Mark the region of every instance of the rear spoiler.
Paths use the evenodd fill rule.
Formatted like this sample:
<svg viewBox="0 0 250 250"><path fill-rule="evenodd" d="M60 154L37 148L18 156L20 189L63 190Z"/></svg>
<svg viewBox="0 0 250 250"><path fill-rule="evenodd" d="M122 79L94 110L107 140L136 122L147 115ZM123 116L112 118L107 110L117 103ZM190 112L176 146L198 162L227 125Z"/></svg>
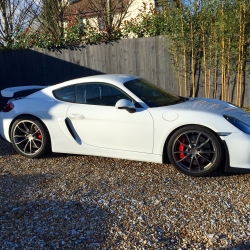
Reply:
<svg viewBox="0 0 250 250"><path fill-rule="evenodd" d="M24 86L12 87L1 90L1 93L2 97L15 98L19 98L27 96L35 92L45 88L49 86L42 86L34 85L32 86Z"/></svg>

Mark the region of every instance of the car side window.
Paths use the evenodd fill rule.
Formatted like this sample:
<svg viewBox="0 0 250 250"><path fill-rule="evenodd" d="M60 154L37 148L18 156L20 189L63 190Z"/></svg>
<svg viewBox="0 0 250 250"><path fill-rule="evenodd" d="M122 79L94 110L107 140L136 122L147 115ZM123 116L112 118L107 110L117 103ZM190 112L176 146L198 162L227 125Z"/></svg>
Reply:
<svg viewBox="0 0 250 250"><path fill-rule="evenodd" d="M127 99L132 101L131 98L119 89L115 87L108 84L102 83L86 83L82 84L76 85L76 102L82 104L96 105L107 106L115 106L116 102L121 99Z"/></svg>
<svg viewBox="0 0 250 250"><path fill-rule="evenodd" d="M74 86L69 86L58 89L53 91L53 93L55 97L56 98L63 101L68 102L75 102L75 86L73 85Z"/></svg>

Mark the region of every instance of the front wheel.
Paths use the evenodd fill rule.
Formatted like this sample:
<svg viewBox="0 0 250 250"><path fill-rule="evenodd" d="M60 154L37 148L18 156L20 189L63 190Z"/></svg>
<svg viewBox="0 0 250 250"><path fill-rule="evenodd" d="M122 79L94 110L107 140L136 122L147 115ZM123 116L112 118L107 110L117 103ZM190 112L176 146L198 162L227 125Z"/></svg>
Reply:
<svg viewBox="0 0 250 250"><path fill-rule="evenodd" d="M170 161L175 168L181 172L187 175L194 176L205 176L211 173L217 169L221 163L222 159L222 152L223 152L220 140L213 132L206 128L201 126L193 125L194 126L189 125L181 128L176 131L171 137L169 141L168 148L168 156Z"/></svg>
<svg viewBox="0 0 250 250"><path fill-rule="evenodd" d="M21 117L14 122L11 128L11 139L13 146L17 152L26 157L31 158L37 158L43 155L49 150L50 142L49 134L45 126L37 119L29 117Z"/></svg>

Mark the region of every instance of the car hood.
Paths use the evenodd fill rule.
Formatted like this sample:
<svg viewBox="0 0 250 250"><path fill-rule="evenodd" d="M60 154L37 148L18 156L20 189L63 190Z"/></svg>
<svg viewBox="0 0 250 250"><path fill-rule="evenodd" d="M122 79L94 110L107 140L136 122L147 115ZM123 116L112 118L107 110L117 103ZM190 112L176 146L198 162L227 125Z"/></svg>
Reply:
<svg viewBox="0 0 250 250"><path fill-rule="evenodd" d="M216 114L225 115L231 116L238 119L242 121L250 126L250 114L247 112L229 103L214 99L202 98L190 98L189 100L180 104L174 106L179 110L184 110L182 109L189 110L194 110L207 112Z"/></svg>

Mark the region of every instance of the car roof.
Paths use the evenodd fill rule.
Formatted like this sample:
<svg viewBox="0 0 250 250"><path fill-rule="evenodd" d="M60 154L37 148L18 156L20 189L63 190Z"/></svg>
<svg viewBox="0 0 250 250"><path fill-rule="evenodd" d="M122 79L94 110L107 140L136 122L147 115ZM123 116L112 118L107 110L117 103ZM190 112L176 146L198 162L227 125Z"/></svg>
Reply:
<svg viewBox="0 0 250 250"><path fill-rule="evenodd" d="M123 74L102 74L104 75L99 75L84 77L71 80L58 84L52 86L61 87L73 84L88 82L104 82L118 84L116 85L122 84L122 85L126 82L132 80L140 78L141 77L129 75Z"/></svg>

